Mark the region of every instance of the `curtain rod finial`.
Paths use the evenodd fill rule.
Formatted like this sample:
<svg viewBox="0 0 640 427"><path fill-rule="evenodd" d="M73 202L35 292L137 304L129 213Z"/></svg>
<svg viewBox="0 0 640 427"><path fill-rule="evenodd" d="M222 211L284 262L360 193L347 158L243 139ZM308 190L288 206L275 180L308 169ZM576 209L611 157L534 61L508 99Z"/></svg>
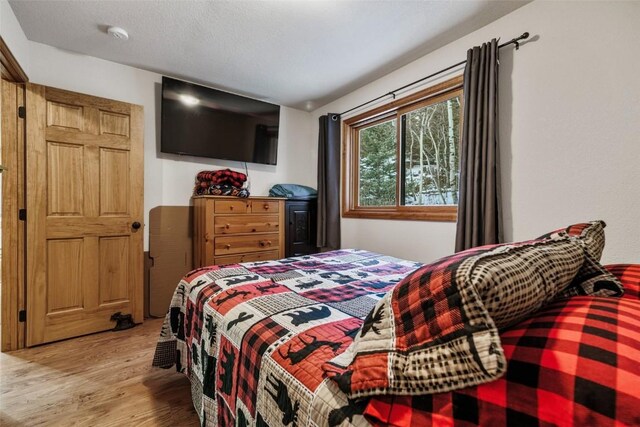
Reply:
<svg viewBox="0 0 640 427"><path fill-rule="evenodd" d="M520 45L519 41L522 40L527 39L529 36L529 32L525 32L519 37L513 39L512 42L515 46L515 50L519 50Z"/></svg>

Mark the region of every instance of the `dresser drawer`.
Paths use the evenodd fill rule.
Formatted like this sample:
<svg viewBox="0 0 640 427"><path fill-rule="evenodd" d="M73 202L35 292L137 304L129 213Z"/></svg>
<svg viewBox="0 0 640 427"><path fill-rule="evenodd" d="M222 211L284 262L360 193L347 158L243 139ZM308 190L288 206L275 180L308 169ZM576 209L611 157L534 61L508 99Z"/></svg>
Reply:
<svg viewBox="0 0 640 427"><path fill-rule="evenodd" d="M193 200L194 264L195 268L216 264L224 264L278 259L285 257L284 221L285 215L284 200L279 198L259 197L240 198L221 196L195 196Z"/></svg>
<svg viewBox="0 0 640 427"><path fill-rule="evenodd" d="M240 236L235 236L215 237L214 252L215 256L235 254L247 252L266 251L279 249L279 234L275 233L267 234Z"/></svg>
<svg viewBox="0 0 640 427"><path fill-rule="evenodd" d="M242 200L226 200L222 201L216 200L214 210L215 214L219 214L230 213L238 214L247 213L249 210L249 202Z"/></svg>
<svg viewBox="0 0 640 427"><path fill-rule="evenodd" d="M277 233L279 230L279 219L277 215L238 215L234 216L216 216L214 219L214 234L230 234L253 233L259 233L270 232Z"/></svg>
<svg viewBox="0 0 640 427"><path fill-rule="evenodd" d="M232 264L246 262L250 262L270 260L274 260L279 258L279 251L266 251L264 252L257 252L244 254L225 256L219 257L215 257L215 264L218 265Z"/></svg>
<svg viewBox="0 0 640 427"><path fill-rule="evenodd" d="M268 200L263 201L253 200L251 203L251 213L278 213L279 209L279 201L266 201Z"/></svg>

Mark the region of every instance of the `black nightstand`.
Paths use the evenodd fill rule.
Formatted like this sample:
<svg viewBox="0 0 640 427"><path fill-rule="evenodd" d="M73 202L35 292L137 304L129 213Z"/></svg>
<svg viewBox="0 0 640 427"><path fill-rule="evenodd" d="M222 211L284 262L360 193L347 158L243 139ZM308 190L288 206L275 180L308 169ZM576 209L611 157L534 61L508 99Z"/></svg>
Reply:
<svg viewBox="0 0 640 427"><path fill-rule="evenodd" d="M317 199L289 199L285 201L285 256L290 257L310 254L318 252L316 245L317 215Z"/></svg>

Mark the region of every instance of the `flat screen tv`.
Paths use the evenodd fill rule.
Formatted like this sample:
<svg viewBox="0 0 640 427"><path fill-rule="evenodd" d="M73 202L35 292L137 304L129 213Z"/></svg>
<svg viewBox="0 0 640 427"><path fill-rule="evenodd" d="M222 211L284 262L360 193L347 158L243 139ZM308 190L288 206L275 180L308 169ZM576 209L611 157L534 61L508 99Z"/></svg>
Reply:
<svg viewBox="0 0 640 427"><path fill-rule="evenodd" d="M161 152L264 164L275 165L277 161L277 152L280 106L214 89L166 77L162 78L161 129Z"/></svg>

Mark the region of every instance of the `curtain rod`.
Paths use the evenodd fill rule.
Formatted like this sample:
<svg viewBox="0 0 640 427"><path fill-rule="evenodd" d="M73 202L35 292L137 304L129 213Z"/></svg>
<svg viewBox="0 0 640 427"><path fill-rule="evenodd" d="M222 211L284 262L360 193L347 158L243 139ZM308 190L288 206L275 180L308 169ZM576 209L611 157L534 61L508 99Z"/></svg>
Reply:
<svg viewBox="0 0 640 427"><path fill-rule="evenodd" d="M422 82L428 79L443 73L461 65L466 63L468 61L464 60L457 63L422 78L398 88L378 97L338 114L338 117L377 101L388 96L396 97L395 93L402 90ZM519 41L529 38L529 33L525 32L520 36L513 39L498 46L498 48L502 48L512 44L516 45L516 50L518 50L520 45Z"/></svg>

